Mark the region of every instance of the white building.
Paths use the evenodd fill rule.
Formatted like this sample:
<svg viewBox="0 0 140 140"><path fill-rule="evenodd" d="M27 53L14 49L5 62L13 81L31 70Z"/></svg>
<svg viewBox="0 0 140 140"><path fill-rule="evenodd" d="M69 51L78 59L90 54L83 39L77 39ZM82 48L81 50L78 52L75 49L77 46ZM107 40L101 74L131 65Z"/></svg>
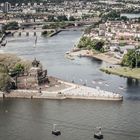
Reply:
<svg viewBox="0 0 140 140"><path fill-rule="evenodd" d="M11 8L11 4L7 2L5 2L3 6L3 11L4 13L8 13Z"/></svg>

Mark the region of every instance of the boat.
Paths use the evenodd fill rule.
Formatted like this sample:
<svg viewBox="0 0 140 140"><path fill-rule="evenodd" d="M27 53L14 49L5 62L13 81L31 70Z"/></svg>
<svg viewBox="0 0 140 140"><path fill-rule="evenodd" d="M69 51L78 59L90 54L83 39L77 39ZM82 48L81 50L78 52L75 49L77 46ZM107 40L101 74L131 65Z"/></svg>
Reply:
<svg viewBox="0 0 140 140"><path fill-rule="evenodd" d="M119 89L123 90L125 88L122 86L120 86Z"/></svg>
<svg viewBox="0 0 140 140"><path fill-rule="evenodd" d="M101 127L98 127L96 132L94 134L94 138L99 139L103 139L103 136L101 132Z"/></svg>
<svg viewBox="0 0 140 140"><path fill-rule="evenodd" d="M67 51L66 54L69 54L71 52Z"/></svg>
<svg viewBox="0 0 140 140"><path fill-rule="evenodd" d="M58 124L53 124L53 128L52 133L53 135L57 136L61 135L61 131L56 129L56 125Z"/></svg>

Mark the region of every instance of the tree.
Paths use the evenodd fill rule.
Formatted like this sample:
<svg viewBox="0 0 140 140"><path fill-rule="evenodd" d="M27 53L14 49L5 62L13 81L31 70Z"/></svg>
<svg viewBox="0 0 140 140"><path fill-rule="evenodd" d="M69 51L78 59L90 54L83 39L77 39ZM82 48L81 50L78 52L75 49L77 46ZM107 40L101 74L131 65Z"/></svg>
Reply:
<svg viewBox="0 0 140 140"><path fill-rule="evenodd" d="M11 80L9 74L8 76L8 71L7 67L6 67L2 64L0 64L0 91L6 91L6 92L10 90L11 86Z"/></svg>
<svg viewBox="0 0 140 140"><path fill-rule="evenodd" d="M91 40L91 38L89 37L82 37L78 45L79 48L93 49L101 52L104 52L103 45L104 45L104 41L100 40L95 40L97 39Z"/></svg>
<svg viewBox="0 0 140 140"><path fill-rule="evenodd" d="M140 55L138 54L137 54L136 50L128 50L127 54L125 54L123 58L122 63L123 66L127 66L131 68L133 68L137 65L139 68L140 64ZM137 61L137 62L136 63L136 61Z"/></svg>
<svg viewBox="0 0 140 140"><path fill-rule="evenodd" d="M75 21L75 18L72 16L70 16L69 19L69 21Z"/></svg>
<svg viewBox="0 0 140 140"><path fill-rule="evenodd" d="M55 21L54 16L55 15L48 15L48 21L50 22L54 22Z"/></svg>
<svg viewBox="0 0 140 140"><path fill-rule="evenodd" d="M17 22L10 22L8 23L2 27L2 29L3 31L8 30L15 30L19 29L19 26Z"/></svg>
<svg viewBox="0 0 140 140"><path fill-rule="evenodd" d="M130 20L125 16L121 16L121 20L126 21Z"/></svg>
<svg viewBox="0 0 140 140"><path fill-rule="evenodd" d="M24 65L23 65L19 63L17 63L14 68L14 71L18 72L19 73L20 73L24 71Z"/></svg>
<svg viewBox="0 0 140 140"><path fill-rule="evenodd" d="M58 16L57 19L59 21L67 21L68 20L66 16L67 15L61 15L63 16Z"/></svg>
<svg viewBox="0 0 140 140"><path fill-rule="evenodd" d="M106 14L102 15L102 18L105 20L109 19L112 20L119 19L120 17L120 13L114 10L111 11Z"/></svg>
<svg viewBox="0 0 140 140"><path fill-rule="evenodd" d="M96 40L94 47L95 50L103 52L103 48L104 42L99 40Z"/></svg>

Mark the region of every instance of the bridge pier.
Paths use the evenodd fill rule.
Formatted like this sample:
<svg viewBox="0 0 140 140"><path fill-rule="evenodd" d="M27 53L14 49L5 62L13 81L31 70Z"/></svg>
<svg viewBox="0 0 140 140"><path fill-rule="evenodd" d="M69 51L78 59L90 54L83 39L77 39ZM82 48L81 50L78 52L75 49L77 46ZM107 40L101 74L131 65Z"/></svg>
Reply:
<svg viewBox="0 0 140 140"><path fill-rule="evenodd" d="M36 32L34 32L34 36L36 36Z"/></svg>
<svg viewBox="0 0 140 140"><path fill-rule="evenodd" d="M29 32L26 32L26 36L29 36Z"/></svg>
<svg viewBox="0 0 140 140"><path fill-rule="evenodd" d="M19 36L21 36L21 32L19 32Z"/></svg>

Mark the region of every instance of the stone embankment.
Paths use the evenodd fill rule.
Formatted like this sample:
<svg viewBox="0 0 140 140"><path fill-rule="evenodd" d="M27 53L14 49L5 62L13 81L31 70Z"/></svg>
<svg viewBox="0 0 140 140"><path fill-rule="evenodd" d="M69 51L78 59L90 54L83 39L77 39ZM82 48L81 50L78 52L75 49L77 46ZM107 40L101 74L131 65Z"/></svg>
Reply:
<svg viewBox="0 0 140 140"><path fill-rule="evenodd" d="M59 80L59 81L61 84L56 86L59 86L58 87L58 90L55 85L53 88L52 86L50 91L49 86L46 90L42 90L40 93L38 90L14 90L10 92L12 93L6 94L5 94L4 98L29 98L34 99L32 98L49 99L85 99L102 100L108 100L117 101L121 101L123 100L123 96L119 94L117 94L112 92L104 91L100 89L93 88L80 85L75 84L62 81ZM61 89L60 87L62 83L62 85L66 85L65 88ZM54 91L53 89L54 87Z"/></svg>

